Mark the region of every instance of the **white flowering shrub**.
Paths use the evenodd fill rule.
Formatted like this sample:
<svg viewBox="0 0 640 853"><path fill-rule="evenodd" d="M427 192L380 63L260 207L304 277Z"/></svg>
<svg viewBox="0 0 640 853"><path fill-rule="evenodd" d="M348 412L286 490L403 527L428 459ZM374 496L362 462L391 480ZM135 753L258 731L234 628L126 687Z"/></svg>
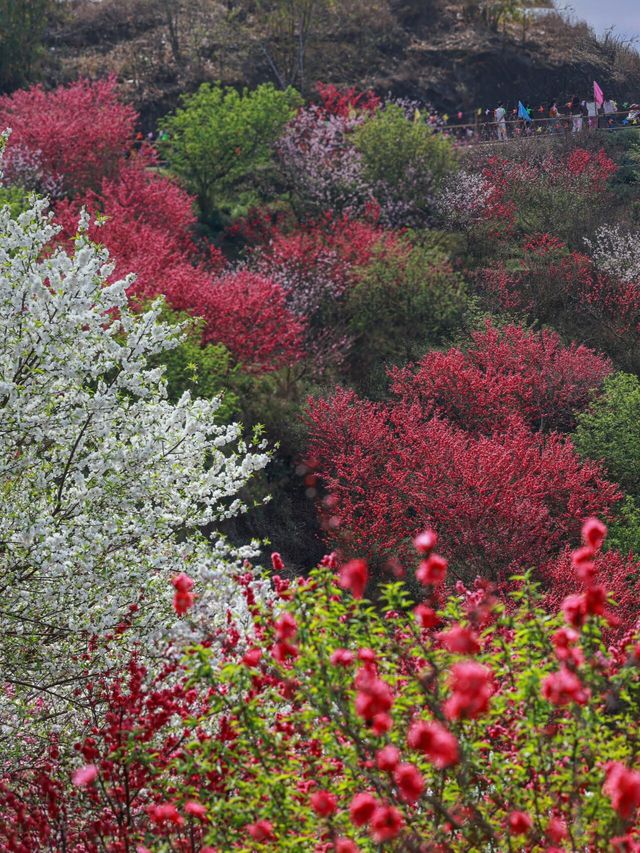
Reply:
<svg viewBox="0 0 640 853"><path fill-rule="evenodd" d="M640 282L640 255L638 250L640 245L640 232L626 229L619 225L604 225L597 229L592 240L585 237L585 241L597 268L603 272L627 284Z"/></svg>
<svg viewBox="0 0 640 853"><path fill-rule="evenodd" d="M492 188L490 184L482 174L462 169L447 177L435 199L435 208L446 227L462 229L484 218L486 208L492 194Z"/></svg>
<svg viewBox="0 0 640 853"><path fill-rule="evenodd" d="M74 684L83 665L79 657L93 637L103 636L126 619L133 620L141 646L152 651L159 636L190 639L201 629L210 633L226 622L229 612L240 625L247 614L242 592L233 579L252 549L233 550L218 536L210 534L216 522L245 510L237 492L269 460L263 445L247 446L238 424L218 425L215 416L221 400L192 400L186 393L175 405L168 402L162 368L150 368L147 359L178 343L180 331L159 321L160 304L141 314L130 311L125 292L131 280L106 283L112 270L106 252L89 241L82 223L72 253L51 244L56 232L43 201L33 200L29 209L12 220L7 207L0 212L0 566L4 590L0 607L0 686L15 703L16 692L27 690L30 702L37 694L58 697ZM183 621L172 610L171 578L184 571L194 580L195 605Z"/></svg>

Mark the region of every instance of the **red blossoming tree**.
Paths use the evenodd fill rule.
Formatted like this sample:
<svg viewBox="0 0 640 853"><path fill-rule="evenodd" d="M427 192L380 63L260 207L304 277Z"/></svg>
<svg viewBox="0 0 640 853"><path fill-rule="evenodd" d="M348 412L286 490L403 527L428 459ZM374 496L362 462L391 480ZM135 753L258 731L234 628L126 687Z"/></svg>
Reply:
<svg viewBox="0 0 640 853"><path fill-rule="evenodd" d="M417 403L425 418L436 414L473 433L489 434L503 428L516 414L534 430L569 432L575 427L575 413L585 408L612 368L611 362L582 345L564 346L559 336L551 331L534 332L513 324L499 330L487 323L485 331L472 333L472 343L466 349L452 348L445 352L431 350L416 366L391 371L393 392L406 403Z"/></svg>
<svg viewBox="0 0 640 853"><path fill-rule="evenodd" d="M35 86L27 90L20 90L0 98L0 128L11 128L12 132L8 146L5 165L9 178L21 184L21 176L18 167L25 154L35 157L45 177L60 179L64 194L73 195L91 188L98 188L103 177L113 177L119 171L132 136L137 116L133 108L118 99L116 79L111 77L105 80L93 82L81 79L69 85L47 91L41 86Z"/></svg>
<svg viewBox="0 0 640 853"><path fill-rule="evenodd" d="M438 417L427 418L420 403L402 397L388 404L375 404L358 398L354 393L340 390L329 399L311 402L308 413L311 438L309 454L331 499L331 515L327 523L328 537L348 553L363 553L379 561L405 553L409 538L427 525L437 528L459 576L504 579L514 572L547 560L567 537L576 533L581 517L595 513L606 515L620 496L618 488L605 480L598 465L580 461L570 442L553 433L547 436L532 432L518 419L505 423L502 430L491 435L474 435Z"/></svg>

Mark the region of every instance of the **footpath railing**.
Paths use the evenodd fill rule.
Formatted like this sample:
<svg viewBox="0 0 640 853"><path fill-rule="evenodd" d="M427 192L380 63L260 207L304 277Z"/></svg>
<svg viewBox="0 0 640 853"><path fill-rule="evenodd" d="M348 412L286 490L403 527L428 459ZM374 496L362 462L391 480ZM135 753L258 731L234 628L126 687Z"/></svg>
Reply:
<svg viewBox="0 0 640 853"><path fill-rule="evenodd" d="M505 142L529 138L578 134L589 132L615 132L628 129L640 130L640 116L629 119L629 110L595 117L564 115L553 118L532 118L529 123L523 119L511 119L501 122L489 121L479 116L473 124L436 124L432 125L434 131L446 135L459 144L475 144Z"/></svg>

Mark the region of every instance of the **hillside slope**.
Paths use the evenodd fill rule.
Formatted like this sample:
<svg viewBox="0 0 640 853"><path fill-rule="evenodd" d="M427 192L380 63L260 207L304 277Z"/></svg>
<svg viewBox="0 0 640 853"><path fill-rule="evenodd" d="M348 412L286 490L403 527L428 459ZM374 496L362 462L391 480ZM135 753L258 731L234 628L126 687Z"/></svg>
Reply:
<svg viewBox="0 0 640 853"><path fill-rule="evenodd" d="M303 72L293 67L294 57L284 21L264 18L251 4L205 0L184 0L180 3L151 0L72 0L47 34L48 82L57 83L83 75L92 77L111 72L118 76L147 125L176 104L180 94L209 79L248 85L279 78L309 92L316 80L367 87L433 103L441 110L468 111L522 98L533 104L578 93L586 96L594 78L611 94L623 101L640 99L640 56L632 47L610 35L599 41L585 23L570 24L555 12L531 18L524 32L522 22L491 27L479 14L469 14L468 3L441 4L438 0L374 0L368 4L355 0L331 8L306 0L313 11L306 37Z"/></svg>

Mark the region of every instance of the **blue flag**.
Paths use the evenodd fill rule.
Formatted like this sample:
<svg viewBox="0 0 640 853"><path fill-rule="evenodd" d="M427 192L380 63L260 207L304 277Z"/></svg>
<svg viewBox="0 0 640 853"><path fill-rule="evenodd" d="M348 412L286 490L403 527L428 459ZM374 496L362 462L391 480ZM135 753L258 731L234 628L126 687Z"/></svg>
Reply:
<svg viewBox="0 0 640 853"><path fill-rule="evenodd" d="M531 117L528 111L520 100L518 103L518 117L528 122L531 122Z"/></svg>

